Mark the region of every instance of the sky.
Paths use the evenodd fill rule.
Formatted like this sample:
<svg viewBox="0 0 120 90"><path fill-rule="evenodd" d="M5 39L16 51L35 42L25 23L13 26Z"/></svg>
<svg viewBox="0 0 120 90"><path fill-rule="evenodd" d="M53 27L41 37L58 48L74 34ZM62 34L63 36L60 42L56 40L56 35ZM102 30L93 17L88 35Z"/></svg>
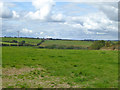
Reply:
<svg viewBox="0 0 120 90"><path fill-rule="evenodd" d="M2 36L7 36L16 37L17 35L17 31L21 32L20 33L20 37L26 37L53 38L68 39L81 40L87 39L102 40L117 40L118 38L118 3L116 2L94 2L90 3L86 2L56 2L53 0L35 0L31 2L0 2L0 20L2 20L2 24L0 21L0 27L2 27Z"/></svg>

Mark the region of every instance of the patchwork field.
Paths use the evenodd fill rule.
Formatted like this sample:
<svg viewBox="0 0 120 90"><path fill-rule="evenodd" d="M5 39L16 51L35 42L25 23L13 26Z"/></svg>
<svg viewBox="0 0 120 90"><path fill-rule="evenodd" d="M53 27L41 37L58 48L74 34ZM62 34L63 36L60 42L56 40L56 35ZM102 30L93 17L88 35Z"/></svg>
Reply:
<svg viewBox="0 0 120 90"><path fill-rule="evenodd" d="M55 49L79 49L83 50L94 49L92 50L96 49L99 50L97 49L112 50L118 50L118 41L100 41L102 42L97 41L92 41L76 40L49 40L45 39L31 38L18 38L6 37L2 37L4 38L0 38L1 42L0 40L0 44L2 44L4 46L19 46L17 45L24 46L32 46L40 48ZM102 46L100 46L101 44L102 43Z"/></svg>
<svg viewBox="0 0 120 90"><path fill-rule="evenodd" d="M83 41L77 40L79 41L75 40L44 40L46 41L42 43L41 46L55 45L59 45L72 46L82 46L87 47L89 46L94 42L90 41ZM23 41L24 41L29 44L34 44L35 45L41 42L41 40L40 39L26 38L15 38L5 37L7 38L2 38L2 42L11 41L15 40L20 42Z"/></svg>
<svg viewBox="0 0 120 90"><path fill-rule="evenodd" d="M76 88L113 88L118 86L118 51L114 51L92 50L88 50L58 49L41 49L33 47L14 47L8 46L10 47L2 47L2 59L3 75L2 80L3 78L3 87L10 88L36 88L34 87L41 88L48 88L52 87L59 88L67 88L71 87Z"/></svg>

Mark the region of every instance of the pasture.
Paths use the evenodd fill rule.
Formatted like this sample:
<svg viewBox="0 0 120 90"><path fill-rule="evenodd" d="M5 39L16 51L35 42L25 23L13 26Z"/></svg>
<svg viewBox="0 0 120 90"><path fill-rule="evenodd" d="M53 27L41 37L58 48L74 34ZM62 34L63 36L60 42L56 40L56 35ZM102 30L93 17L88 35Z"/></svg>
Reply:
<svg viewBox="0 0 120 90"><path fill-rule="evenodd" d="M44 40L44 42L40 45L38 45L43 47L55 45L60 46L69 46L82 47L88 47L94 42L90 41L86 41L74 40ZM5 37L7 38L2 38L2 43L7 44L9 44L5 41L9 41L10 42L14 40L19 41L17 42L25 41L25 43L29 44L36 45L41 42L41 39L33 38L19 38Z"/></svg>
<svg viewBox="0 0 120 90"><path fill-rule="evenodd" d="M118 86L118 51L114 51L92 50L85 50L61 49L41 49L33 47L14 47L10 46L8 47L2 47L2 56L3 78L2 76L3 82L3 88L53 88L51 87L58 88L71 88L69 87L76 88L117 88Z"/></svg>
<svg viewBox="0 0 120 90"><path fill-rule="evenodd" d="M84 47L88 47L94 42L90 41L81 41L77 40L79 41L75 40L46 40L45 42L40 45L42 46L46 46L53 45L66 46L71 46Z"/></svg>
<svg viewBox="0 0 120 90"><path fill-rule="evenodd" d="M15 38L5 37L7 38L2 38L2 42L6 43L4 42L6 41L10 41L14 40L19 41L19 42L24 41L29 44L36 45L38 45L36 44L42 41L39 39L27 38Z"/></svg>

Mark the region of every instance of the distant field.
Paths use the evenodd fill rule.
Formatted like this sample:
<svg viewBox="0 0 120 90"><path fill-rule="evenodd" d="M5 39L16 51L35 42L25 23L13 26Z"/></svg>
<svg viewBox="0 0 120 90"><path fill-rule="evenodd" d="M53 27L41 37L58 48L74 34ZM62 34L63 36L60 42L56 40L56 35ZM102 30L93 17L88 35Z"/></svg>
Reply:
<svg viewBox="0 0 120 90"><path fill-rule="evenodd" d="M95 42L93 41L88 41L74 40L44 40L44 42L41 43L42 42L41 41L43 40L39 39L33 38L35 39L29 38L11 38L5 37L7 38L2 38L2 41L0 41L4 44L9 44L9 45L13 44L17 44L18 43L14 43L4 42L7 41L11 41L15 40L19 42L24 41L25 41L26 44L37 45L37 44L42 43L37 47L45 47L49 48L53 47L62 48L67 47L65 48L69 48L73 47L71 48L75 47L81 49L87 49ZM111 41L111 46L114 42L115 45L117 42L118 41Z"/></svg>
<svg viewBox="0 0 120 90"><path fill-rule="evenodd" d="M69 40L46 40L45 42L41 44L41 46L54 45L58 45L71 46L75 46L80 47L78 46L84 47L88 47L94 42L90 41L79 41L75 40L77 41Z"/></svg>
<svg viewBox="0 0 120 90"><path fill-rule="evenodd" d="M15 40L21 42L21 41L25 41L27 43L34 45L36 45L42 41L40 39L36 39L24 38L2 38L3 43L5 41L10 41Z"/></svg>
<svg viewBox="0 0 120 90"><path fill-rule="evenodd" d="M117 87L118 85L118 51L111 51L91 50L74 50L46 49L42 49L30 47L12 47L8 46L10 47L2 47L2 53L3 73L3 87L12 88L30 88L34 87L41 88L47 88L54 87L65 88L69 87L78 88L108 88ZM77 44L77 41L73 42ZM45 43L49 43L49 41ZM90 43L86 44L89 45L89 44Z"/></svg>
<svg viewBox="0 0 120 90"><path fill-rule="evenodd" d="M61 46L65 46L70 47L68 46L81 47L88 47L94 42L90 41L86 41L74 40L44 40L44 42L40 45L38 46L42 46L42 47L54 45ZM24 41L29 44L36 45L42 41L40 39L36 39L24 38L10 38L6 37L8 38L2 38L2 42L15 40L20 42L23 41ZM7 44L7 43L6 42L6 44ZM9 42L9 44L10 44L10 43Z"/></svg>

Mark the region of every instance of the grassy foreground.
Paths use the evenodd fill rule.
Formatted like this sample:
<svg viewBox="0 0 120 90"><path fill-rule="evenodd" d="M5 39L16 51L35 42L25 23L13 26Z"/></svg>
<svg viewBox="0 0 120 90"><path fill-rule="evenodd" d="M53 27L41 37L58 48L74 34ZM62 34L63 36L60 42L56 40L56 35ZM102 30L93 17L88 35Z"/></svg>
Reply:
<svg viewBox="0 0 120 90"><path fill-rule="evenodd" d="M61 88L66 88L70 87L77 88L106 88L117 87L118 85L118 51L112 51L92 50L70 50L50 49L41 49L30 47L12 47L8 46L10 47L2 47L2 54L3 74L3 87L12 88L36 88L34 87L41 88L48 88L52 87Z"/></svg>

